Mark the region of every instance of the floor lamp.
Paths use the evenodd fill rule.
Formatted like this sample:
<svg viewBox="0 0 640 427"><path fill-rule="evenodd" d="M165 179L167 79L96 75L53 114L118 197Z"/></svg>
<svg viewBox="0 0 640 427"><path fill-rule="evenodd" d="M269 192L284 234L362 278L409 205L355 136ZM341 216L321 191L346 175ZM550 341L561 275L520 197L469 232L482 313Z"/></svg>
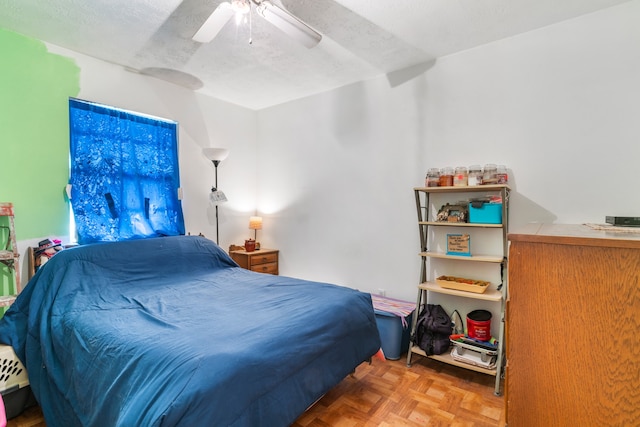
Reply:
<svg viewBox="0 0 640 427"><path fill-rule="evenodd" d="M215 204L216 218L216 243L219 244L219 226L218 203L227 201L227 199L223 192L218 190L217 171L218 166L222 161L226 159L229 153L229 149L219 148L204 148L203 153L207 159L211 160L214 166L215 172L215 178L214 185L211 190L210 196L210 202Z"/></svg>

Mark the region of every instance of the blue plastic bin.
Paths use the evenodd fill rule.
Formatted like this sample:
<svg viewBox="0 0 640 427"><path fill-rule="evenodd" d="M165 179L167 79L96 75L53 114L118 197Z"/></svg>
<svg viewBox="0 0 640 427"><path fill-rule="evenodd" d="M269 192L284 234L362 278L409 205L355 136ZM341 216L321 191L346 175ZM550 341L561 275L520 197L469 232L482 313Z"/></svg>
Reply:
<svg viewBox="0 0 640 427"><path fill-rule="evenodd" d="M474 208L470 202L469 205L469 222L472 223L497 224L502 224L502 203L485 203L479 208Z"/></svg>
<svg viewBox="0 0 640 427"><path fill-rule="evenodd" d="M376 309L374 310L378 329L381 341L382 349L386 358L392 360L396 360L400 359L401 355L408 350L409 345L411 320L413 312L406 317L406 327L403 326L401 317L394 314Z"/></svg>

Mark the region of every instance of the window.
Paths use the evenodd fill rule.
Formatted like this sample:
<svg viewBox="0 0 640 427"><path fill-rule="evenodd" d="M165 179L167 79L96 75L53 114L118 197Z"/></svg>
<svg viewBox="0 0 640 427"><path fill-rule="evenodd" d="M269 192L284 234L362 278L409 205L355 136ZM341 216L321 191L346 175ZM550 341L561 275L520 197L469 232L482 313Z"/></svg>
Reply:
<svg viewBox="0 0 640 427"><path fill-rule="evenodd" d="M83 244L95 242L125 240L158 236L184 234L184 222L181 204L178 198L179 178L177 151L177 123L167 120L71 98L69 102L70 122L71 202L79 243Z"/></svg>

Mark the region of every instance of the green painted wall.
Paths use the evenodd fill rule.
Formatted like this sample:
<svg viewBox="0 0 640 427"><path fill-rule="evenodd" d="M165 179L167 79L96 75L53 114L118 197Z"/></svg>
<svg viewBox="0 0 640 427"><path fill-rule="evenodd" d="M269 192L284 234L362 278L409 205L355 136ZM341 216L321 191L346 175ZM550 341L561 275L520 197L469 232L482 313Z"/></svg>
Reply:
<svg viewBox="0 0 640 427"><path fill-rule="evenodd" d="M15 209L16 234L18 241L46 236L67 236L69 232L69 206L63 190L69 177L69 145L68 98L79 94L80 69L72 59L49 53L44 43L0 28L0 50L2 57L0 74L0 202L13 202Z"/></svg>

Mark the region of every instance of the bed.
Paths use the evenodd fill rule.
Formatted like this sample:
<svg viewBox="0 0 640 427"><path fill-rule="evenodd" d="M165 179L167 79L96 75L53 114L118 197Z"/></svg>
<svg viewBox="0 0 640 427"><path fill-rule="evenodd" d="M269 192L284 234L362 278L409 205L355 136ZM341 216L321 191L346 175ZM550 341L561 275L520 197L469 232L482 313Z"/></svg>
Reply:
<svg viewBox="0 0 640 427"><path fill-rule="evenodd" d="M32 390L43 411L48 426L288 426L315 401L381 348L370 295L350 288L252 272L238 267L220 247L203 237L177 236L88 245L62 251L39 269L0 322L0 342L12 345L27 369Z"/></svg>

